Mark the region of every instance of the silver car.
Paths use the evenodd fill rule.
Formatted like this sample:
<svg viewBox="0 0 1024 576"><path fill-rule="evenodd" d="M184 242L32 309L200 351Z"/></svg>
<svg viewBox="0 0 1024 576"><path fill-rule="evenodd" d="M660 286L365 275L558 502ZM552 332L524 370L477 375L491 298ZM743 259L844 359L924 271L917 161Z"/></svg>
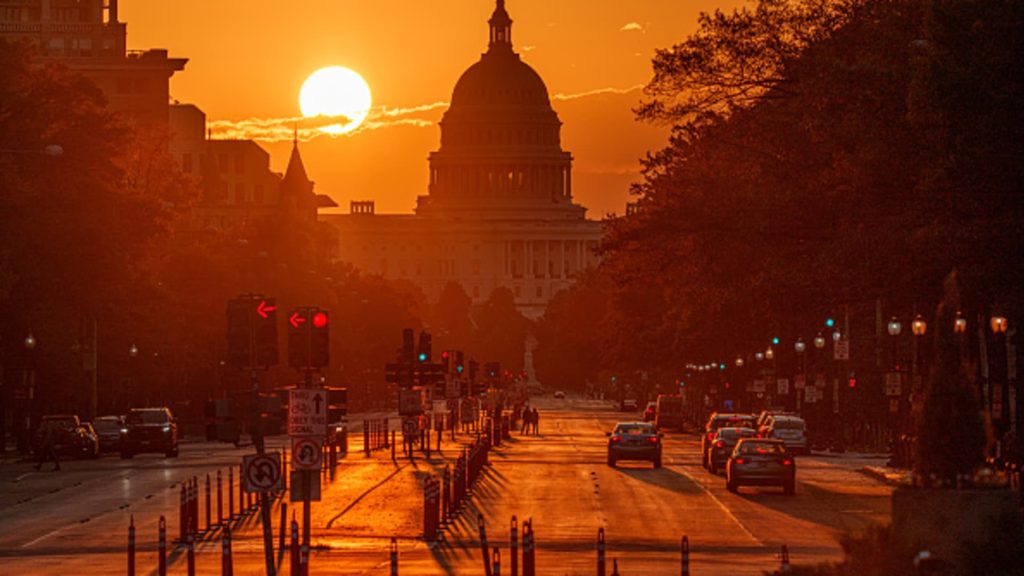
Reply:
<svg viewBox="0 0 1024 576"><path fill-rule="evenodd" d="M808 453L808 444L806 434L806 425L804 419L794 416L777 415L770 418L766 424L761 429L760 436L767 439L777 439L783 441L789 453Z"/></svg>

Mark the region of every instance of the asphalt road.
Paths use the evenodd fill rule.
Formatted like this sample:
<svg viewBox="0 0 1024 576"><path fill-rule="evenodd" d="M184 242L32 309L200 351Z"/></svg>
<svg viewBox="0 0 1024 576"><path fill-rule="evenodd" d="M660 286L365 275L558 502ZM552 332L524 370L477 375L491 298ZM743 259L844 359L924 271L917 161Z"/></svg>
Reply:
<svg viewBox="0 0 1024 576"><path fill-rule="evenodd" d="M858 472L861 466L879 462L854 455L798 457L797 495L787 497L777 488L743 488L739 494L728 493L722 476L713 476L701 467L696 436L667 433L663 468L656 470L646 463L623 462L613 469L605 463L605 434L616 421L635 418L596 401L543 399L537 402L541 409L540 436L516 436L492 454L491 463L474 492L473 502L445 532L442 542L429 545L417 538L422 501L417 488L423 477L451 463L455 449L425 461L392 463L386 452L366 458L354 450L339 469L337 481L325 485L324 501L314 505L313 524L314 539L313 574L389 574L387 550L392 536L399 537L401 574L482 574L476 514L484 515L490 543L501 547L504 574L509 574L509 524L512 516L532 520L537 539L537 574L595 574L597 528L605 528L609 575L615 558L622 574L679 574L679 539L687 535L691 546L691 574L759 574L777 567L779 546L787 544L794 564L840 559L839 534L889 520L891 488ZM236 465L249 449L205 443L184 445L177 460L149 454L125 462L112 455L96 461L71 461L59 472L35 472L27 462L0 465L0 574L124 574L127 518L134 514L140 542L140 574L152 574L157 517L167 514L171 536L176 533L178 490L183 479ZM235 574L262 574L261 542L255 519L249 518L236 527ZM215 539L200 546L199 574L219 574L219 542ZM171 553L171 574L185 574L182 550Z"/></svg>

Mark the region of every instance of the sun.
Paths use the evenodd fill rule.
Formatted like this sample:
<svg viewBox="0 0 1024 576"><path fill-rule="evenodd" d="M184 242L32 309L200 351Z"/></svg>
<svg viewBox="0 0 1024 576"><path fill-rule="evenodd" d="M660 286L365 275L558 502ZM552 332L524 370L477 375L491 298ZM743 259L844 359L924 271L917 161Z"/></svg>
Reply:
<svg viewBox="0 0 1024 576"><path fill-rule="evenodd" d="M370 88L366 82L356 71L340 66L333 66L319 69L310 75L303 84L299 96L300 109L304 117L325 120L319 129L330 134L343 134L353 131L365 120L372 103Z"/></svg>

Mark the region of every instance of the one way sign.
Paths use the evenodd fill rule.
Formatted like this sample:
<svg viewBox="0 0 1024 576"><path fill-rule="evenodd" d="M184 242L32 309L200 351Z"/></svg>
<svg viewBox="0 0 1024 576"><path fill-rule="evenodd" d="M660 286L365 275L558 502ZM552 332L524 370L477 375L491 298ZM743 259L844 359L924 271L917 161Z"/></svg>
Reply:
<svg viewBox="0 0 1024 576"><path fill-rule="evenodd" d="M327 429L327 416L328 396L326 390L317 388L310 389L306 388L291 389L289 396L289 412L288 425L289 435L295 437L321 437L326 435Z"/></svg>

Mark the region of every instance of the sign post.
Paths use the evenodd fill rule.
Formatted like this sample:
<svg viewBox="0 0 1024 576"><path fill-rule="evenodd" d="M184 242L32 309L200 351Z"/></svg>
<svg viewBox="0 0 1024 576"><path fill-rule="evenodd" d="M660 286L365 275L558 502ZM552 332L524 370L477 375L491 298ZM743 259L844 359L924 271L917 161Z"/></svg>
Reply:
<svg viewBox="0 0 1024 576"><path fill-rule="evenodd" d="M308 387L291 389L289 393L289 411L288 426L289 434L292 438L292 467L301 474L303 509L303 521L302 556L307 559L304 569L308 574L308 558L310 543L312 487L313 477L319 482L319 474L315 473L320 469L322 457L322 443L327 431L327 419L328 395L325 389Z"/></svg>

